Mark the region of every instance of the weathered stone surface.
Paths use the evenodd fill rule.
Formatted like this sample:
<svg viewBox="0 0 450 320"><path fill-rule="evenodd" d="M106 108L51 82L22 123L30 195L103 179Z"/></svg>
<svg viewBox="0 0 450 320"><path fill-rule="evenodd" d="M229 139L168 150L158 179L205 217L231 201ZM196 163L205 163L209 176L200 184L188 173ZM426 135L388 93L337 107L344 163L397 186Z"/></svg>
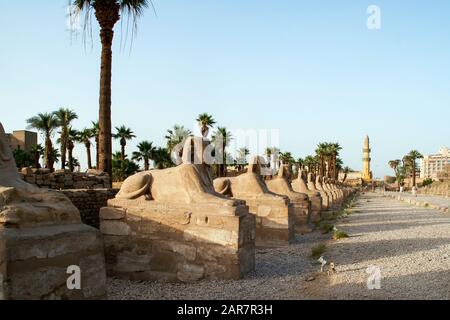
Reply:
<svg viewBox="0 0 450 320"><path fill-rule="evenodd" d="M120 236L129 235L131 234L131 229L129 225L124 222L118 221L102 221L101 225L100 226L100 230L103 234L110 235Z"/></svg>
<svg viewBox="0 0 450 320"><path fill-rule="evenodd" d="M177 274L178 279L182 281L183 282L190 282L197 281L203 278L205 273L205 267L203 266L191 264L185 264L187 263L183 264L180 264L178 273Z"/></svg>
<svg viewBox="0 0 450 320"><path fill-rule="evenodd" d="M289 200L286 196L281 195L271 192L260 175L260 161L256 158L250 166L248 172L236 177L214 179L214 186L217 191L224 195L238 199L245 200L249 208L250 213L254 214L256 219L256 242L258 246L266 247L287 245L294 240L295 235L294 232L293 207Z"/></svg>
<svg viewBox="0 0 450 320"><path fill-rule="evenodd" d="M292 188L289 181L291 174L289 169L287 165L281 165L277 177L271 180L266 181L269 190L277 194L283 195L288 197L293 206L294 223L296 230L299 230L306 227L310 219L311 207L311 202L310 202L307 194L303 193L295 192Z"/></svg>
<svg viewBox="0 0 450 320"><path fill-rule="evenodd" d="M255 219L249 212L245 202L238 200L231 200L218 194L214 190L208 167L203 164L185 163L177 167L161 170L154 170L138 174L126 180L116 198L108 200L108 208L102 208L100 215L100 230L104 235L107 270L109 274L121 278L189 282L204 279L237 279L254 269L255 231ZM185 145L183 159L185 159L191 145L196 139L188 139Z"/></svg>
<svg viewBox="0 0 450 320"><path fill-rule="evenodd" d="M63 194L40 189L23 181L17 170L9 147L6 141L2 125L0 124L0 283L0 298L9 299L90 299L106 297L106 274L102 239L99 231L81 223L79 211ZM70 290L67 285L67 280L70 275L66 272L71 265L80 267L81 288ZM22 172L28 176L35 173L27 169Z"/></svg>

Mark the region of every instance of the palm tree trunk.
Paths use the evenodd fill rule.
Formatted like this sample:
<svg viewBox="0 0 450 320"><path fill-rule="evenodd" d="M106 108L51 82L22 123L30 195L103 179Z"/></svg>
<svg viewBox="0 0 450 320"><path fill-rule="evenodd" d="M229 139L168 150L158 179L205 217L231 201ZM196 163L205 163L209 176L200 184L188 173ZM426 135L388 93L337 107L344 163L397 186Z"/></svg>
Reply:
<svg viewBox="0 0 450 320"><path fill-rule="evenodd" d="M145 158L144 159L144 170L147 171L149 170L149 159Z"/></svg>
<svg viewBox="0 0 450 320"><path fill-rule="evenodd" d="M45 143L45 166L52 171L53 171L53 167L52 154L51 155L52 149L52 144L50 136L46 136Z"/></svg>
<svg viewBox="0 0 450 320"><path fill-rule="evenodd" d="M412 177L413 187L417 186L416 185L416 163L415 159L412 159L412 169L413 173L412 173L413 175Z"/></svg>
<svg viewBox="0 0 450 320"><path fill-rule="evenodd" d="M99 142L98 133L95 138L96 144L96 169L100 168L99 167Z"/></svg>
<svg viewBox="0 0 450 320"><path fill-rule="evenodd" d="M112 42L114 33L112 29L102 28L100 32L100 36L102 45L101 61L100 80L99 116L99 165L99 169L107 173L112 177L112 150L111 115L111 88L112 66Z"/></svg>
<svg viewBox="0 0 450 320"><path fill-rule="evenodd" d="M88 169L92 169L91 150L90 152L90 143L86 143L85 145L87 154L87 159Z"/></svg>
<svg viewBox="0 0 450 320"><path fill-rule="evenodd" d="M65 170L66 159L67 141L66 130L63 126L60 139L61 141L61 149L60 147L61 155L61 169Z"/></svg>
<svg viewBox="0 0 450 320"><path fill-rule="evenodd" d="M73 151L74 150L70 149L68 151L68 159L69 165L69 169L72 173L74 171L73 158Z"/></svg>
<svg viewBox="0 0 450 320"><path fill-rule="evenodd" d="M123 162L125 159L125 144L121 144L121 156Z"/></svg>

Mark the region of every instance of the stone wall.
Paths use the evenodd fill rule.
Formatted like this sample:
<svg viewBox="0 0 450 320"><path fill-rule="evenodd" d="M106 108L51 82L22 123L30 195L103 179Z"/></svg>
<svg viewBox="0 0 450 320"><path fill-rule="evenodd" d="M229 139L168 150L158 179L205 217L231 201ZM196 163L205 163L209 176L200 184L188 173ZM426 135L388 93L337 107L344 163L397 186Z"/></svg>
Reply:
<svg viewBox="0 0 450 320"><path fill-rule="evenodd" d="M107 200L114 198L118 191L119 190L113 189L72 189L68 190L61 190L59 191L68 197L75 206L80 211L80 215L83 223L94 227L99 229L99 214L100 208L107 206Z"/></svg>
<svg viewBox="0 0 450 320"><path fill-rule="evenodd" d="M23 168L21 171L22 178L27 182L42 188L47 188L60 190L61 189L93 189L110 188L110 180L109 175L95 170L91 170L87 172L71 172L68 170L58 170L52 173L51 173L46 169Z"/></svg>
<svg viewBox="0 0 450 320"><path fill-rule="evenodd" d="M210 208L206 205L202 214L198 209L189 210L171 205L156 204L151 201L143 201L141 206L133 206L133 200L126 208L111 207L113 200L109 200L110 207L103 207L100 212L101 224L100 230L103 234L108 274L115 277L136 280L159 280L173 282L190 282L206 279L240 279L247 273L255 269L255 217L248 213L248 209L244 206L240 207L237 215L223 214L219 210L236 210L231 207L222 207L209 212Z"/></svg>

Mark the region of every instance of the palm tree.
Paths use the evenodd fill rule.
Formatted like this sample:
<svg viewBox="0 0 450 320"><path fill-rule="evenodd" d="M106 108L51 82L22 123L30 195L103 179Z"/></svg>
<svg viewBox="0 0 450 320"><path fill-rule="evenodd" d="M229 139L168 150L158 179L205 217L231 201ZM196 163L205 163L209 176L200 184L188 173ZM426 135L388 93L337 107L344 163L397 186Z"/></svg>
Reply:
<svg viewBox="0 0 450 320"><path fill-rule="evenodd" d="M295 160L292 155L291 152L280 152L280 153L279 157L283 164L291 164L295 162Z"/></svg>
<svg viewBox="0 0 450 320"><path fill-rule="evenodd" d="M31 151L34 161L34 167L36 168L40 168L40 159L44 154L44 149L41 144L37 144L37 145L32 146Z"/></svg>
<svg viewBox="0 0 450 320"><path fill-rule="evenodd" d="M149 161L154 159L156 148L154 147L152 142L148 141L142 141L137 145L138 151L133 152L132 159L133 160L140 161L144 160L144 170L147 171L149 170Z"/></svg>
<svg viewBox="0 0 450 320"><path fill-rule="evenodd" d="M45 167L53 171L53 165L56 159L52 158L53 152L53 146L51 138L55 130L58 126L58 121L53 113L39 113L38 115L31 118L27 119L28 127L40 131L44 135L45 139L45 151L44 155Z"/></svg>
<svg viewBox="0 0 450 320"><path fill-rule="evenodd" d="M216 131L214 132L212 137L212 141L216 148L220 148L221 149L215 151L219 151L220 162L218 168L219 168L218 177L222 177L226 176L226 165L227 161L226 152L226 148L229 144L231 142L232 138L231 132L230 132L225 128L227 127L218 127Z"/></svg>
<svg viewBox="0 0 450 320"><path fill-rule="evenodd" d="M78 135L79 135L78 131L71 128L70 127L68 132L67 139L67 145L68 159L68 163L69 169L72 173L74 170L74 168L76 164L74 160L76 160L73 156L73 150L75 146L74 142L78 139ZM79 160L75 161L78 162L78 161Z"/></svg>
<svg viewBox="0 0 450 320"><path fill-rule="evenodd" d="M61 108L53 113L58 121L58 125L60 128L60 140L61 162L61 169L65 169L66 161L66 153L68 145L68 136L71 124L72 121L78 118L77 114L72 110L65 108Z"/></svg>
<svg viewBox="0 0 450 320"><path fill-rule="evenodd" d="M320 160L319 173L319 174L323 176L325 173L325 160L327 156L329 153L329 144L327 143L319 143L315 151Z"/></svg>
<svg viewBox="0 0 450 320"><path fill-rule="evenodd" d="M333 178L337 180L339 171L338 164L338 159L339 153L342 149L342 148L339 143L329 143L328 146L328 153L330 156L330 165L329 178Z"/></svg>
<svg viewBox="0 0 450 320"><path fill-rule="evenodd" d="M100 80L99 115L99 125L100 129L99 136L99 169L112 175L112 150L111 109L111 87L112 65L112 45L114 32L113 29L115 24L119 21L120 17L127 14L132 17L134 30L137 24L137 19L148 5L149 0L71 0L71 4L75 5L79 11L83 11L89 16L93 10L100 27L100 35L102 47L101 57Z"/></svg>
<svg viewBox="0 0 450 320"><path fill-rule="evenodd" d="M67 158L66 165L69 166L69 169L72 173L74 170L74 163L73 152L74 146L75 148L74 142L78 140L78 138L79 132L71 127L69 127L67 133L65 137L66 141L66 148ZM62 144L61 137L57 139L57 143ZM61 162L63 158L61 153L61 155Z"/></svg>
<svg viewBox="0 0 450 320"><path fill-rule="evenodd" d="M76 141L80 143L84 144L85 148L86 148L87 162L88 169L92 169L91 150L90 152L91 146L91 141L90 139L94 137L92 129L86 128L80 131L79 130Z"/></svg>
<svg viewBox="0 0 450 320"><path fill-rule="evenodd" d="M131 139L136 137L131 129L126 127L123 125L120 127L115 127L116 131L116 133L112 136L116 139L120 139L121 150L122 160L125 160L125 149L127 141L127 140L131 140Z"/></svg>
<svg viewBox="0 0 450 320"><path fill-rule="evenodd" d="M418 159L422 159L424 158L422 154L418 151L417 150L413 150L409 152L407 156L409 157L411 165L412 165L412 177L413 187L417 186L416 185L416 160Z"/></svg>
<svg viewBox="0 0 450 320"><path fill-rule="evenodd" d="M166 134L165 138L167 141L167 147L169 154L173 154L172 153L176 148L178 153L178 156L181 157L182 153L183 146L186 139L190 136L192 136L192 132L188 129L181 125L174 125L173 129L171 129L167 130L167 136Z"/></svg>
<svg viewBox="0 0 450 320"><path fill-rule="evenodd" d="M205 138L208 136L209 130L212 126L216 123L212 116L206 113L203 113L199 115L197 119L201 132L202 136Z"/></svg>
<svg viewBox="0 0 450 320"><path fill-rule="evenodd" d="M173 162L171 160L170 154L167 148L164 148L158 147L154 152L153 158L154 164L157 169L162 169L166 168L171 167L173 166Z"/></svg>
<svg viewBox="0 0 450 320"><path fill-rule="evenodd" d="M99 167L99 135L100 131L99 124L98 120L97 122L92 121L92 126L90 129L92 132L93 137L95 137L96 158L96 169L100 168Z"/></svg>
<svg viewBox="0 0 450 320"><path fill-rule="evenodd" d="M401 160L392 160L388 162L389 166L394 170L395 175L397 175L397 169L401 162Z"/></svg>

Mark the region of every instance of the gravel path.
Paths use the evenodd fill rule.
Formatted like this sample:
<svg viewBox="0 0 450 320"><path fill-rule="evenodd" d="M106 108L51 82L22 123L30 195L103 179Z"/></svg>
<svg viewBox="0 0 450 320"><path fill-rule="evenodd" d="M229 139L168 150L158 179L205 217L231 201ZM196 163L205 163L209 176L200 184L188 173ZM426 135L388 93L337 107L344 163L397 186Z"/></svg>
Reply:
<svg viewBox="0 0 450 320"><path fill-rule="evenodd" d="M307 273L317 271L319 267L317 262L310 258L312 247L329 239L331 235L324 235L316 231L303 236L297 236L296 243L288 247L276 249L258 249L256 255L256 267L254 272L248 275L245 279L225 281L205 281L189 284L178 283L134 282L108 278L108 298L113 299L187 299L191 300L218 299L236 300L257 299L267 300L272 299L298 299L298 289L305 283L303 279Z"/></svg>
<svg viewBox="0 0 450 320"><path fill-rule="evenodd" d="M331 240L330 234L323 235L318 231L302 236L297 236L297 243L286 248L257 250L256 261L256 271L244 279L237 281L205 281L193 284L173 284L150 282L132 282L108 278L108 294L110 299L229 299L234 300L257 299L450 299L450 217L431 209L414 207L390 198L384 197L378 194L366 194L359 198L352 214L336 223L338 228L348 233L351 237L337 241ZM320 243L326 243L328 249L324 255L327 260L336 264L336 274L318 273L320 268L316 261L310 258L311 248ZM378 267L381 273L381 290L368 290L367 285L368 275L365 270L372 265Z"/></svg>
<svg viewBox="0 0 450 320"><path fill-rule="evenodd" d="M347 222L342 223L337 226L348 233L351 237L334 243L330 246L329 261L334 261L337 265L337 273L331 276L321 276L307 291L310 297L328 299L450 299L450 217L432 209L415 207L377 194L367 194L359 198L355 208L356 212L351 215ZM380 290L368 290L367 285L368 275L365 270L370 266L377 266L381 273Z"/></svg>

